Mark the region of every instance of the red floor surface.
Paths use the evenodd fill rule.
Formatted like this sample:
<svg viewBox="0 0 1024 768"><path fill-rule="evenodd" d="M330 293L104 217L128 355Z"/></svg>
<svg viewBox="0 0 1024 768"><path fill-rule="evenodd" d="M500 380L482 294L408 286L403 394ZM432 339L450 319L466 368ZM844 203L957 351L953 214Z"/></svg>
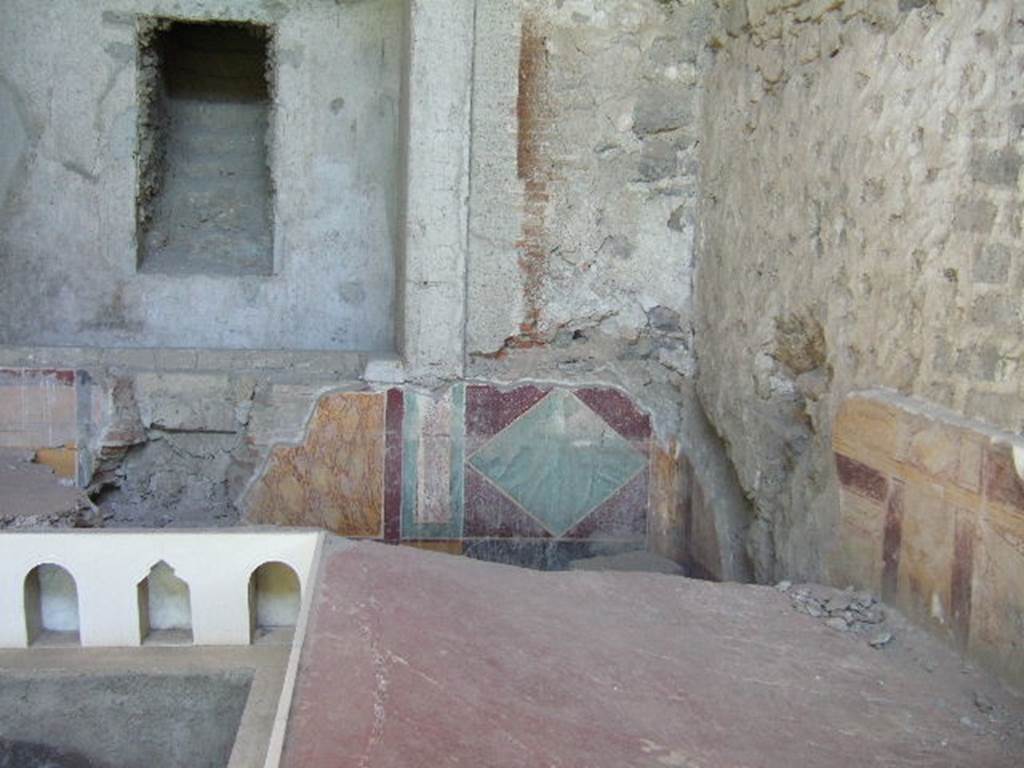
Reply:
<svg viewBox="0 0 1024 768"><path fill-rule="evenodd" d="M1024 765L1020 728L1024 715L1021 700L980 673L963 671L952 653L932 649L928 669L897 646L881 652L793 611L786 596L770 588L714 584L661 575L587 572L543 573L384 545L330 540L326 543L281 765L297 768L450 766L547 768L554 767L808 768L815 766L964 766L994 768ZM979 692L997 708L986 716L974 702Z"/></svg>

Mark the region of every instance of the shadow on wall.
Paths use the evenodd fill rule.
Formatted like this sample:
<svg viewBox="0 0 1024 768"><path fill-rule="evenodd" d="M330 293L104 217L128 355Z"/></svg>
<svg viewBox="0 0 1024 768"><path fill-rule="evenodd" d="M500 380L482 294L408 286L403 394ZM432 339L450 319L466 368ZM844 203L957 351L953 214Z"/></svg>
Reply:
<svg viewBox="0 0 1024 768"><path fill-rule="evenodd" d="M79 643L79 608L76 582L68 570L59 565L46 563L35 567L27 574L24 584L25 618L29 644L65 645Z"/></svg>
<svg viewBox="0 0 1024 768"><path fill-rule="evenodd" d="M176 576L173 568L161 560L152 567L149 574L137 586L140 623L140 641L144 644L192 644L192 628L190 591L187 583Z"/></svg>

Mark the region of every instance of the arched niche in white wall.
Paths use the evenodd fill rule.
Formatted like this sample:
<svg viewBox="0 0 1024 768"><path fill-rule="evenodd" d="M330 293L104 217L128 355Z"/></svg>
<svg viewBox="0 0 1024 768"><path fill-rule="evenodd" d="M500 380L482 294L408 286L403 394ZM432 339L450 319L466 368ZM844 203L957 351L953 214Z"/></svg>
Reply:
<svg viewBox="0 0 1024 768"><path fill-rule="evenodd" d="M52 563L44 563L35 567L26 575L24 583L24 604L28 644L45 645L75 644L79 643L79 612L77 586L74 578L67 569Z"/></svg>
<svg viewBox="0 0 1024 768"><path fill-rule="evenodd" d="M249 597L250 619L253 643L265 638L272 641L275 637L285 641L290 639L298 619L301 603L301 589L299 577L292 567L282 562L273 561L262 564L252 572L249 582Z"/></svg>
<svg viewBox="0 0 1024 768"><path fill-rule="evenodd" d="M141 642L145 644L192 644L191 594L188 584L176 575L173 568L162 560L151 567L149 574L137 585Z"/></svg>

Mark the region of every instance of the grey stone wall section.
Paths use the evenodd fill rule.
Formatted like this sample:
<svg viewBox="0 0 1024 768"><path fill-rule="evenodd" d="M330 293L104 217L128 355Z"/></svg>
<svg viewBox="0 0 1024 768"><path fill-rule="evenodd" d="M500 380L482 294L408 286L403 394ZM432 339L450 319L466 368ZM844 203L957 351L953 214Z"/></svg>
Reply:
<svg viewBox="0 0 1024 768"><path fill-rule="evenodd" d="M238 492L258 473L270 445L300 433L321 391L380 387L393 384L440 390L456 380L620 387L651 413L660 444L681 443L714 510L727 579L748 575L743 548L751 511L695 395L694 289L704 77L714 4L700 0L510 0L368 0L359 3L137 0L124 6L147 14L257 21L275 28L275 272L273 278L140 275L134 273L135 14L107 9L99 0L60 0L48 7L69 29L90 30L95 44L70 46L70 59L82 78L54 78L53 104L87 117L53 121L43 81L56 40L27 30L40 5L13 0L3 9L17 24L0 26L0 73L11 70L26 98L26 126L45 125L38 143L28 128L27 169L14 184L26 205L0 215L0 268L14 269L25 289L0 287L0 359L12 365L82 367L96 380L94 480L107 487L120 521L166 524L229 523L236 519ZM43 201L68 214L59 227L48 226ZM333 216L371 228L350 238Z"/></svg>
<svg viewBox="0 0 1024 768"><path fill-rule="evenodd" d="M698 175L697 158L700 74L711 7L705 3L614 2L597 4L581 0L559 3L519 0L509 3L480 3L477 12L471 204L472 213L468 281L467 354L472 358L548 344L574 333L632 343L649 327L649 313L663 308L677 314L682 335L659 353L664 363L686 375L692 372L692 345L687 335L692 319L691 284Z"/></svg>
<svg viewBox="0 0 1024 768"><path fill-rule="evenodd" d="M754 502L757 518L750 540L759 578L825 579L838 513L837 485L831 450L831 425L842 397L854 389L883 386L925 398L1012 431L1024 430L1024 394L1021 286L1024 282L1020 209L1021 108L1016 74L1024 47L1019 3L995 3L751 0L726 3L711 45L718 51L708 77L703 118L701 228L697 274L699 393L710 418L727 446L745 492Z"/></svg>
<svg viewBox="0 0 1024 768"><path fill-rule="evenodd" d="M0 344L341 350L394 352L397 252L401 234L399 137L406 0L335 4L309 0L285 3L233 0L227 2L139 0L113 12L103 0L63 0L42 4L26 0L6 0L0 8L0 69L7 91L15 91L32 151L12 165L8 154L20 157L17 140L3 150L2 168L8 201L0 211ZM275 88L271 131L274 186L274 276L226 276L137 274L136 219L138 92L136 35L139 15L208 20L251 21L272 26ZM0 121L15 124L8 97L0 95Z"/></svg>
<svg viewBox="0 0 1024 768"><path fill-rule="evenodd" d="M720 572L725 579L746 580L751 574L744 547L751 514L718 436L709 427L694 392L693 304L692 291L698 199L700 114L712 4L705 2L615 2L518 0L477 5L474 77L466 334L466 377L509 384L524 381L620 386L652 414L659 441L678 439L710 501L723 560Z"/></svg>

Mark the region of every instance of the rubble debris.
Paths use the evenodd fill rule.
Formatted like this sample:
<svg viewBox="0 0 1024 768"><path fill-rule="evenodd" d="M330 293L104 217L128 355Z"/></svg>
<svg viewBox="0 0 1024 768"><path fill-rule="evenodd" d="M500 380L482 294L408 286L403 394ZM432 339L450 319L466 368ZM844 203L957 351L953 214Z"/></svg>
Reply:
<svg viewBox="0 0 1024 768"><path fill-rule="evenodd" d="M892 633L888 631L882 631L870 639L867 643L874 648L881 648L888 644L892 639Z"/></svg>
<svg viewBox="0 0 1024 768"><path fill-rule="evenodd" d="M2 451L0 455L0 529L24 530L29 529L97 527L103 526L103 515L85 493L68 481L59 479L50 467L32 461L33 453Z"/></svg>
<svg viewBox="0 0 1024 768"><path fill-rule="evenodd" d="M877 597L867 592L858 592L851 589L843 590L817 585L793 585L788 581L782 581L774 587L779 591L788 594L795 610L820 619L829 627L838 632L849 633L863 638L872 648L881 649L892 643L893 633L886 625L887 616Z"/></svg>

